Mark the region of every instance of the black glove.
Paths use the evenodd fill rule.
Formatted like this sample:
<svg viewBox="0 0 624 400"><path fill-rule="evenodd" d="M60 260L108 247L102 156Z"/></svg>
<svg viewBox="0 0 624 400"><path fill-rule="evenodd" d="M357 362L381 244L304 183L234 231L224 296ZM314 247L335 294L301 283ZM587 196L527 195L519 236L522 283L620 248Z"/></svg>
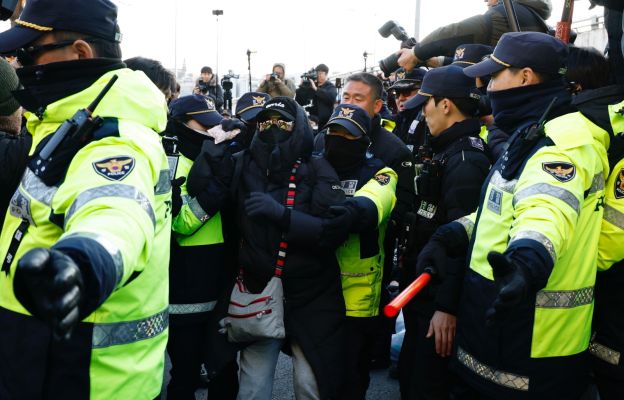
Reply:
<svg viewBox="0 0 624 400"><path fill-rule="evenodd" d="M224 119L221 124L223 130L227 132L229 132L235 129L240 129L242 133L246 128L246 125L241 121L237 118L232 118L230 119Z"/></svg>
<svg viewBox="0 0 624 400"><path fill-rule="evenodd" d="M232 161L230 155L225 153L225 144L216 144L210 139L205 139L200 153L195 160L189 172L187 180L187 191L191 197L196 197L211 184L217 183L225 188L229 187L233 171Z"/></svg>
<svg viewBox="0 0 624 400"><path fill-rule="evenodd" d="M433 236L422 249L417 257L416 266L416 271L417 275L427 272L433 275L438 279L443 280L446 275L446 264L448 260L447 248L446 247L445 242Z"/></svg>
<svg viewBox="0 0 624 400"><path fill-rule="evenodd" d="M283 219L287 210L285 206L280 204L267 193L256 192L252 192L249 197L245 202L245 207L246 213L250 218L264 217L275 222L281 222Z"/></svg>
<svg viewBox="0 0 624 400"><path fill-rule="evenodd" d="M42 320L50 326L56 339L70 339L73 327L80 321L80 310L84 289L82 274L77 264L68 256L61 251L42 248L37 248L29 251L19 260L15 273L14 282L14 292L17 299L33 316Z"/></svg>
<svg viewBox="0 0 624 400"><path fill-rule="evenodd" d="M526 296L528 292L528 277L524 267L507 255L492 251L488 254L487 258L493 270L494 281L498 291L498 294L491 307L486 313L486 322L491 325L495 323L503 317L505 313L520 303Z"/></svg>
<svg viewBox="0 0 624 400"><path fill-rule="evenodd" d="M174 217L178 215L183 203L181 195L181 185L183 185L186 180L186 177L180 177L171 181L172 189L172 214Z"/></svg>
<svg viewBox="0 0 624 400"><path fill-rule="evenodd" d="M320 247L334 248L345 242L349 236L351 228L356 218L356 214L348 207L344 206L333 206L328 209L332 217L328 218L324 218L322 222L322 233L319 242Z"/></svg>

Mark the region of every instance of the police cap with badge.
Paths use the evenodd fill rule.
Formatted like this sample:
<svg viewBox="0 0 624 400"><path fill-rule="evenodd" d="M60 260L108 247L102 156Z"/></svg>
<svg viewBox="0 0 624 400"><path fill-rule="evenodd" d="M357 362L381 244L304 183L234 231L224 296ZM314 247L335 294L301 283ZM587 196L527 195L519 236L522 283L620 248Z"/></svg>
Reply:
<svg viewBox="0 0 624 400"><path fill-rule="evenodd" d="M367 136L371 129L371 120L367 112L358 106L350 104L340 104L335 108L333 113L328 122L324 128L329 128L330 131L333 126L340 126L346 129L352 137L360 138L364 136Z"/></svg>
<svg viewBox="0 0 624 400"><path fill-rule="evenodd" d="M0 34L0 53L9 53L24 47L33 42L45 34L57 31L65 31L82 33L99 40L111 42L121 42L121 36L117 20L117 6L109 0L28 0L24 9L12 28Z"/></svg>
<svg viewBox="0 0 624 400"><path fill-rule="evenodd" d="M202 95L196 94L184 96L172 101L169 107L170 115L173 119L183 119L186 117L193 119L205 127L211 127L219 124L222 122L223 118L216 109L214 101L212 99Z"/></svg>
<svg viewBox="0 0 624 400"><path fill-rule="evenodd" d="M454 57L451 65L456 65L463 68L476 64L480 62L488 56L492 54L495 49L491 46L480 44L462 44L456 48Z"/></svg>
<svg viewBox="0 0 624 400"><path fill-rule="evenodd" d="M423 80L427 72L423 69L419 68L415 68L408 72L403 69L398 70L396 74L397 79L393 85L388 89L394 91L402 91L415 89L419 87Z"/></svg>
<svg viewBox="0 0 624 400"><path fill-rule="evenodd" d="M453 65L437 68L428 71L416 96L415 96L406 103L406 108L415 108L423 105L430 97L457 98L463 98L474 99L475 103L479 101L480 95L475 86L475 80L468 77L464 74L461 67Z"/></svg>
<svg viewBox="0 0 624 400"><path fill-rule="evenodd" d="M464 73L472 78L493 74L506 68L522 68L529 67L535 72L553 76L565 74L568 49L564 43L552 36L538 32L510 32L502 35L491 56L475 65L465 68Z"/></svg>
<svg viewBox="0 0 624 400"><path fill-rule="evenodd" d="M238 117L244 121L254 121L262 109L265 104L271 97L271 96L265 93L253 92L248 92L241 96L239 100L237 101L235 113L237 117Z"/></svg>

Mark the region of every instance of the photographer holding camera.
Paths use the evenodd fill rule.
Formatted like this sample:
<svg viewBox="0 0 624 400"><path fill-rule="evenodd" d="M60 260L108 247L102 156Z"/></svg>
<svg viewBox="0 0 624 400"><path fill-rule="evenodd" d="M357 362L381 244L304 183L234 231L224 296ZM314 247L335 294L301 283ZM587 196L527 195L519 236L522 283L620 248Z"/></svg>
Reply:
<svg viewBox="0 0 624 400"><path fill-rule="evenodd" d="M201 94L211 96L215 103L217 110L221 113L223 109L224 99L222 86L217 82L217 79L212 70L211 67L206 66L201 69L201 77L198 81L194 91L195 94Z"/></svg>
<svg viewBox="0 0 624 400"><path fill-rule="evenodd" d="M324 64L319 64L316 68L302 75L302 81L300 86L297 90L297 94L296 98L300 105L305 106L300 100L300 95L304 92L309 95L308 99L312 101L312 107L308 110L310 116L318 118L318 126L324 126L329 119L332 113L337 95L337 88L328 79L328 67Z"/></svg>
<svg viewBox="0 0 624 400"><path fill-rule="evenodd" d="M289 79L285 79L285 65L282 63L275 63L272 69L272 73L266 75L264 80L261 81L259 86L256 91L262 93L268 93L271 97L284 96L294 98L296 89L294 83Z"/></svg>
<svg viewBox="0 0 624 400"><path fill-rule="evenodd" d="M410 49L404 48L400 50L398 64L407 70L411 70L418 65L426 64L432 67L440 67L438 56L452 56L457 46L466 43L477 43L495 46L502 34L510 30L503 2L496 0L485 0L489 9L483 14L473 16L462 21L438 28ZM520 28L524 31L548 32L548 26L545 21L550 17L552 9L551 0L514 0L515 9Z"/></svg>

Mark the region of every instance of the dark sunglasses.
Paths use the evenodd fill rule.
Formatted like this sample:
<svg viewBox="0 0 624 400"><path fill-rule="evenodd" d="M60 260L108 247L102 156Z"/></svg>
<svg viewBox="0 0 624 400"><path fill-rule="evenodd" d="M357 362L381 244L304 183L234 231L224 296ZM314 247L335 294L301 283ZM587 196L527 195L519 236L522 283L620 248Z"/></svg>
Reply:
<svg viewBox="0 0 624 400"><path fill-rule="evenodd" d="M24 67L34 65L36 56L39 53L58 49L72 45L76 40L81 40L85 41L89 43L95 43L100 41L96 39L73 39L59 42L40 45L34 45L23 48L16 49L16 54L18 62Z"/></svg>

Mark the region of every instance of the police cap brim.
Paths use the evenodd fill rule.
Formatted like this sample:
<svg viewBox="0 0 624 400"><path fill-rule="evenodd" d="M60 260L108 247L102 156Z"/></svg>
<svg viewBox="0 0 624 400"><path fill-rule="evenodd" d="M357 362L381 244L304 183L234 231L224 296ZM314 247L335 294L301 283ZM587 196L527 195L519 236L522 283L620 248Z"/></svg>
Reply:
<svg viewBox="0 0 624 400"><path fill-rule="evenodd" d="M194 114L190 115L192 119L193 119L201 124L206 127L210 127L218 125L222 122L223 118L218 112L214 111L209 111L209 112Z"/></svg>
<svg viewBox="0 0 624 400"><path fill-rule="evenodd" d="M404 104L404 108L405 110L409 110L416 109L422 106L430 97L431 96L427 96L420 94L418 94L409 100Z"/></svg>
<svg viewBox="0 0 624 400"><path fill-rule="evenodd" d="M474 65L467 67L463 69L464 74L469 77L474 78L486 76L491 75L507 67L496 62L492 58L488 58Z"/></svg>
<svg viewBox="0 0 624 400"><path fill-rule="evenodd" d="M21 26L17 25L4 32L0 33L0 54L6 54L13 53L16 49L24 47L36 40L46 32L39 31Z"/></svg>
<svg viewBox="0 0 624 400"><path fill-rule="evenodd" d="M327 123L323 129L329 128L333 125L338 125L343 127L353 136L359 138L365 135L365 131L363 127L358 126L354 121L348 118L337 117L332 119Z"/></svg>

